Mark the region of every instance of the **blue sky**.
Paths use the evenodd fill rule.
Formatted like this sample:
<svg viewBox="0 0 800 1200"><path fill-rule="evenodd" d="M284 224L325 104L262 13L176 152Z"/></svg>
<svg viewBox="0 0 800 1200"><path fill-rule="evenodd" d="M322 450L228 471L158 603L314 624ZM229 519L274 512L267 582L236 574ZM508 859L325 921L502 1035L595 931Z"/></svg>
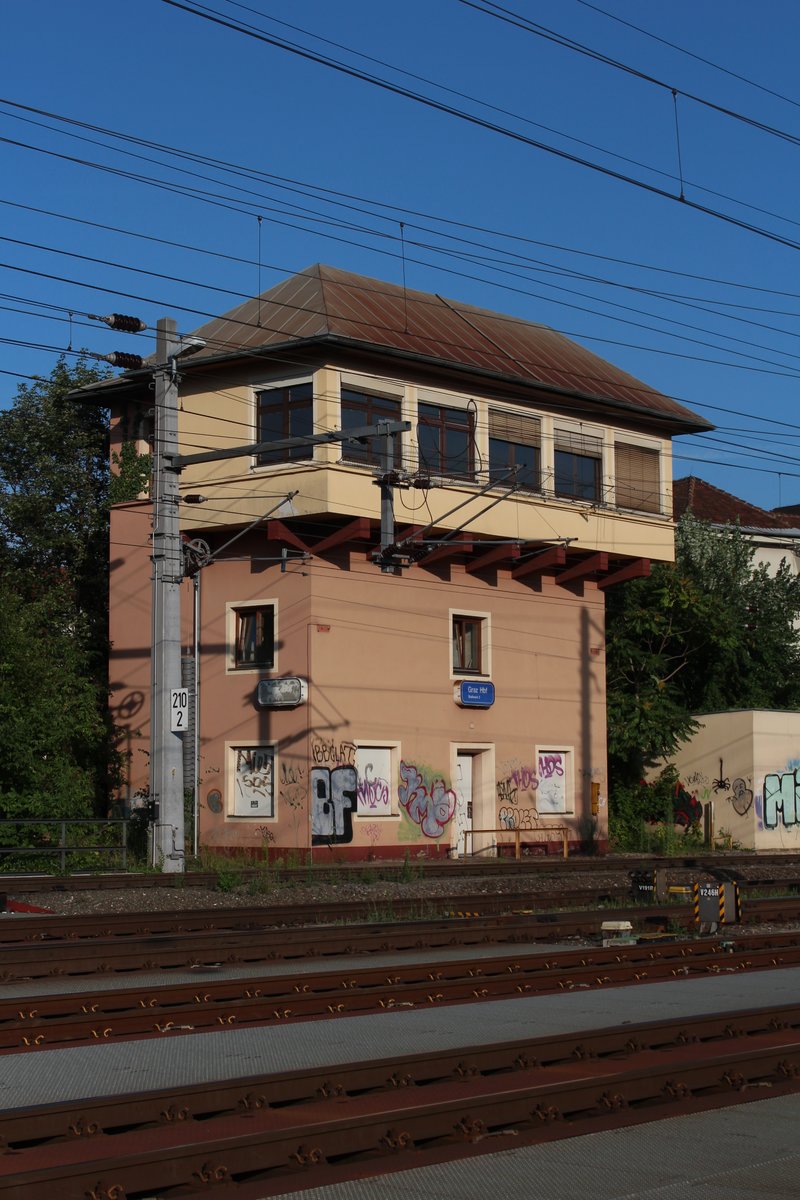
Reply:
<svg viewBox="0 0 800 1200"><path fill-rule="evenodd" d="M21 376L49 373L60 349L149 351L149 340L117 336L80 314L130 311L151 324L167 313L186 331L316 261L402 283L401 221L407 285L551 325L702 414L719 427L712 436L679 439L675 475L692 473L766 508L800 501L800 435L796 423L800 376L800 225L800 99L796 71L800 7L785 0L637 3L632 0L517 0L501 7L484 0L408 0L400 5L309 0L208 0L205 11L287 41L519 135L508 137L156 0L132 5L31 0L4 8L0 96L0 403L9 404ZM577 42L648 77L644 79L554 43L543 31ZM529 144L537 141L647 185L637 187ZM498 18L512 13L538 25L538 34ZM747 231L693 206L703 206L763 231ZM99 129L63 124L64 116Z"/></svg>

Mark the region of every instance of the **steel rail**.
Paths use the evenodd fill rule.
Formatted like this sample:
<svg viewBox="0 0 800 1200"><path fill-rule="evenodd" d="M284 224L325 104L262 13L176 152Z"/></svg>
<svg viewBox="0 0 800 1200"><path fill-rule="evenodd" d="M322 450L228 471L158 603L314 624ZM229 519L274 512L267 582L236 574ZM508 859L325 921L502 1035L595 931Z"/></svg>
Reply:
<svg viewBox="0 0 800 1200"><path fill-rule="evenodd" d="M327 1184L339 1179L489 1151L715 1106L800 1090L800 1016L796 1009L735 1013L547 1039L369 1064L356 1064L209 1086L23 1110L0 1117L0 1132L14 1150L0 1156L0 1200L43 1200L55 1194L111 1199L128 1195L205 1195L211 1182L241 1200Z"/></svg>
<svg viewBox="0 0 800 1200"><path fill-rule="evenodd" d="M60 975L85 975L154 970L189 969L212 964L252 964L279 959L334 956L398 950L540 941L568 936L597 934L612 912L615 920L630 920L646 930L663 930L670 922L690 929L694 910L687 905L649 905L644 907L552 912L525 911L498 916L387 924L331 926L304 926L291 929L265 928L195 930L182 933L153 933L139 937L115 937L8 943L3 949L0 982ZM785 897L777 900L759 900L748 903L745 915L752 922L778 922L796 920L800 914L800 898Z"/></svg>
<svg viewBox="0 0 800 1200"><path fill-rule="evenodd" d="M754 866L759 868L792 866L800 869L800 855L791 853L709 853L702 850L666 857L633 855L593 856L573 855L566 861L556 854L531 854L518 861L511 858L479 859L421 859L410 864L388 859L369 862L340 862L328 865L318 863L292 867L277 864L252 866L233 858L230 865L244 885L267 878L277 883L341 883L348 879L367 882L382 878L390 882L406 882L428 878L489 878L523 876L554 876L561 879L580 872L627 876L631 870L661 868L669 870L688 869L699 871L729 870L735 873ZM188 871L176 881L170 875L134 872L118 872L77 874L66 877L28 873L22 874L0 873L0 889L10 894L53 891L64 892L90 890L214 888L218 879L217 871Z"/></svg>
<svg viewBox="0 0 800 1200"><path fill-rule="evenodd" d="M212 981L204 977L191 984L156 987L142 985L125 989L25 997L0 1002L0 1053L147 1036L173 1036L193 1032L348 1015L588 989L772 969L800 964L800 934L778 951L770 944L735 947L725 942L686 943L557 953L548 957L540 951L488 958L471 958L435 963L417 962L355 968L348 966L300 975L294 973Z"/></svg>

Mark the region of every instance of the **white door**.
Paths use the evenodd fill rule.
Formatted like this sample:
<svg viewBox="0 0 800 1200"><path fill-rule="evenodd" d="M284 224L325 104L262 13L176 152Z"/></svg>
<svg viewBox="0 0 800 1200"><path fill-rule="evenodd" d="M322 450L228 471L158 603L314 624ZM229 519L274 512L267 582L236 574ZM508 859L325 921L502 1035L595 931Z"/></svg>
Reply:
<svg viewBox="0 0 800 1200"><path fill-rule="evenodd" d="M457 754L456 759L455 787L456 803L453 821L452 851L454 858L463 855L465 850L465 832L471 831L473 814L473 756L466 754ZM466 837L467 854L472 854L472 837Z"/></svg>

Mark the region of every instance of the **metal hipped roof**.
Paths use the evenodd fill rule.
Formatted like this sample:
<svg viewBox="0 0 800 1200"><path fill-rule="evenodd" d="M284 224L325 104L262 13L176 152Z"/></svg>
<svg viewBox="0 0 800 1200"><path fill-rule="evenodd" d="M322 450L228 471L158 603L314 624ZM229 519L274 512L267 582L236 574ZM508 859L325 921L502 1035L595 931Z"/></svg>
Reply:
<svg viewBox="0 0 800 1200"><path fill-rule="evenodd" d="M522 383L550 387L595 401L609 400L646 414L668 419L686 431L711 428L704 419L561 334L548 327L330 267L317 263L195 330L207 341L207 349L191 361L229 356L312 340L344 341L365 348L400 353L460 369L474 369Z"/></svg>

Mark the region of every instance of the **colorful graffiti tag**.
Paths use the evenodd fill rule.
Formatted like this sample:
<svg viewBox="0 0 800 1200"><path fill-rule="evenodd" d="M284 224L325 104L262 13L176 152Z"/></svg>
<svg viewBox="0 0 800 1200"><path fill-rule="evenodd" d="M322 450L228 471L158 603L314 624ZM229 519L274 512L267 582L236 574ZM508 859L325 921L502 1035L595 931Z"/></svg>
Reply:
<svg viewBox="0 0 800 1200"><path fill-rule="evenodd" d="M456 799L455 792L451 789L447 788L443 779L434 779L429 788L425 784L421 773L415 765L401 762L399 770L402 781L398 788L398 796L400 804L414 823L418 825L425 836L433 839L441 837L447 824L452 820L455 811Z"/></svg>
<svg viewBox="0 0 800 1200"><path fill-rule="evenodd" d="M800 823L800 771L796 769L781 774L773 773L765 775L763 793L763 824L766 829L775 829L780 822L785 828L790 828Z"/></svg>

